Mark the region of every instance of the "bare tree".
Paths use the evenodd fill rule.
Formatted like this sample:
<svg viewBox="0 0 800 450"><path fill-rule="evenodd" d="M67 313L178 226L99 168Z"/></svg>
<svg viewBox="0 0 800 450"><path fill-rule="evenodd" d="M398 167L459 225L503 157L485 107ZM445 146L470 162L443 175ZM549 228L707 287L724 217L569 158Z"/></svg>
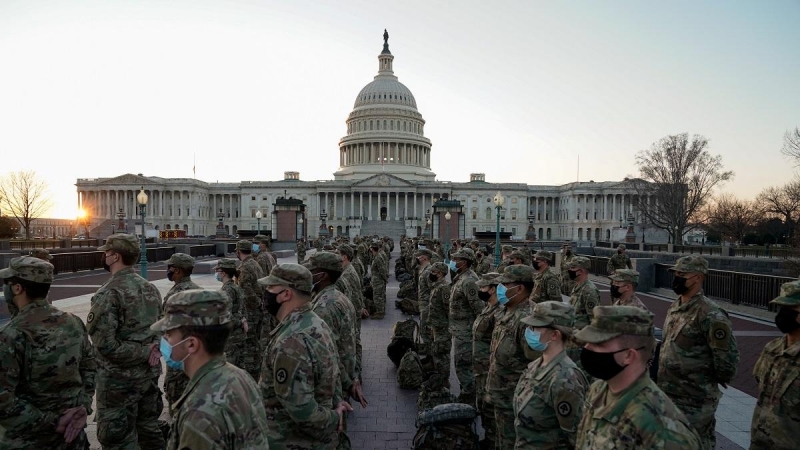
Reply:
<svg viewBox="0 0 800 450"><path fill-rule="evenodd" d="M733 171L724 171L721 156L713 156L707 151L708 141L704 136L694 135L690 140L687 133L664 137L652 145L650 149L641 151L635 156L640 176L631 180L639 198L638 207L645 220L654 226L668 231L676 244L685 232L695 228L697 224L694 219L708 200L714 188L733 177Z"/></svg>
<svg viewBox="0 0 800 450"><path fill-rule="evenodd" d="M719 234L724 238L729 240L741 242L746 234L754 228L761 214L761 213L752 201L739 199L732 194L722 194L706 207L704 213L707 227Z"/></svg>
<svg viewBox="0 0 800 450"><path fill-rule="evenodd" d="M38 178L34 171L20 171L11 173L0 181L0 205L5 213L16 219L25 232L26 239L30 239L31 223L41 217L51 209L53 205L48 194L47 184Z"/></svg>
<svg viewBox="0 0 800 450"><path fill-rule="evenodd" d="M797 127L793 130L789 130L785 132L784 137L784 142L781 151L783 154L793 159L795 159L797 164L800 165L800 128Z"/></svg>
<svg viewBox="0 0 800 450"><path fill-rule="evenodd" d="M764 189L756 198L756 204L768 215L779 218L783 221L787 228L789 233L789 239L794 235L794 229L800 217L800 180L795 180L781 187L772 187Z"/></svg>

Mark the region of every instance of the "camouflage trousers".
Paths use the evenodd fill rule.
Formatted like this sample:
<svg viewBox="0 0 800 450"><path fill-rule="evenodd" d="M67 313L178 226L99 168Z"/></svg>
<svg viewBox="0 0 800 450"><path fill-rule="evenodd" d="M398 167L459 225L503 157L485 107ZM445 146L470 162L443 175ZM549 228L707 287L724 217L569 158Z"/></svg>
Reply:
<svg viewBox="0 0 800 450"><path fill-rule="evenodd" d="M168 367L165 378L164 389L168 403L170 416L172 417L172 405L177 402L182 395L189 382L188 376L181 370L172 369Z"/></svg>
<svg viewBox="0 0 800 450"><path fill-rule="evenodd" d="M471 332L453 332L453 352L456 375L460 385L460 400L470 400L469 403L474 405L475 385L472 355L473 345Z"/></svg>
<svg viewBox="0 0 800 450"><path fill-rule="evenodd" d="M139 380L122 380L103 376L98 374L96 396L97 411L96 416L98 439L104 450L132 450L145 449L160 450L165 448L164 436L159 428L158 420L163 410L162 394L158 387L158 378L150 378Z"/></svg>
<svg viewBox="0 0 800 450"><path fill-rule="evenodd" d="M423 342L428 343L432 343L433 339L431 330L427 323L429 319L429 309L426 303L425 307L420 301L420 322L419 320L420 328L420 333Z"/></svg>
<svg viewBox="0 0 800 450"><path fill-rule="evenodd" d="M356 314L356 372L361 379L362 365L362 360L363 348L361 338L361 311L357 311Z"/></svg>
<svg viewBox="0 0 800 450"><path fill-rule="evenodd" d="M715 398L691 399L671 398L678 408L687 418L689 423L695 430L699 436L702 446L701 450L714 450L716 447L716 436L715 432L716 420L715 415L719 402L719 398Z"/></svg>
<svg viewBox="0 0 800 450"><path fill-rule="evenodd" d="M373 291L373 301L375 314L380 315L385 315L386 303L386 281L373 276L370 281Z"/></svg>
<svg viewBox="0 0 800 450"><path fill-rule="evenodd" d="M304 252L302 253L297 253L297 263L300 264L305 260L306 253Z"/></svg>
<svg viewBox="0 0 800 450"><path fill-rule="evenodd" d="M226 344L225 349L226 361L244 370L245 369L242 356L246 342L246 335L241 328L232 332Z"/></svg>
<svg viewBox="0 0 800 450"><path fill-rule="evenodd" d="M451 342L447 334L447 339L435 337L433 344L430 348L433 363L435 370L443 379L443 387L449 389L450 385L450 381Z"/></svg>
<svg viewBox="0 0 800 450"><path fill-rule="evenodd" d="M486 443L484 448L495 448L497 429L496 431L495 410L493 405L485 400L485 385L487 377L486 373L481 374L475 373L476 393L476 403L481 419L481 423L484 430L484 440Z"/></svg>
<svg viewBox="0 0 800 450"><path fill-rule="evenodd" d="M513 449L516 441L516 434L514 421L513 400L514 390L516 386L508 386L508 390L504 389L502 390L494 389L491 394L487 392L484 396L484 405L494 409L495 447L498 450Z"/></svg>

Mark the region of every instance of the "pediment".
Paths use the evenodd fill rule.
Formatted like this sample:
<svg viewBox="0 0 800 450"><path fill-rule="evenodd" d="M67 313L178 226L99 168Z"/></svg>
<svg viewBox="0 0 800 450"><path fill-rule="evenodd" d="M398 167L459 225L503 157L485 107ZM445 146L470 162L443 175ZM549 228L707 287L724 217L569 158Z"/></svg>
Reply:
<svg viewBox="0 0 800 450"><path fill-rule="evenodd" d="M358 182L353 185L354 188L365 187L377 187L381 188L390 187L411 187L415 185L394 175L386 173L380 173L382 174L377 174Z"/></svg>
<svg viewBox="0 0 800 450"><path fill-rule="evenodd" d="M152 184L152 180L144 177L132 174L127 174L108 179L98 184L105 185L145 185Z"/></svg>

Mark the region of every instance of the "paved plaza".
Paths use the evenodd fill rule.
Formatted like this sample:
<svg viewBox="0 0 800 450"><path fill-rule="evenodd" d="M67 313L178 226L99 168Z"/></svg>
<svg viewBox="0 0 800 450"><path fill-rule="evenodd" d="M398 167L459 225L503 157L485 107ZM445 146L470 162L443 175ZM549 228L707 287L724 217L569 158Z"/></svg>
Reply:
<svg viewBox="0 0 800 450"><path fill-rule="evenodd" d="M396 369L386 355L392 324L407 317L394 307L398 284L391 275L387 293L387 313L385 319L377 321L368 320L362 321L363 365L364 392L370 402L366 410L356 404L348 419L348 432L354 449L376 449L411 448L415 431L417 391L398 388L396 377ZM742 316L733 316L732 321L742 357L737 376L729 388L725 390L717 414L717 449L745 449L749 447L750 421L755 404L756 387L752 375L752 368L765 343L780 334L774 326L765 321ZM50 295L57 306L84 319L88 313L91 295L109 276L104 272L58 276ZM656 326L662 326L671 299L653 295L641 294L640 298L656 316ZM166 279L166 267L162 264L151 264L148 276L164 295L173 284ZM197 284L208 289L218 289L220 285L211 274L196 274L191 277ZM96 426L91 416L88 431L93 450L100 448L96 439ZM603 304L610 304L607 286L599 285ZM452 370L451 384L456 395L458 383ZM279 263L296 262L296 257L280 258ZM394 259L389 270L393 273ZM202 259L198 261L211 261L214 259ZM165 411L163 418L169 417Z"/></svg>

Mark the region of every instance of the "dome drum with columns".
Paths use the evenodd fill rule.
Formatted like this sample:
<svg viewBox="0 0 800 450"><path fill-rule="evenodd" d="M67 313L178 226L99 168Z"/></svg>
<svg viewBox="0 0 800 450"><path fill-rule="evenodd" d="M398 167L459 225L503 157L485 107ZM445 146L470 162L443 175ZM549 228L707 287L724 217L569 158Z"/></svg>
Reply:
<svg viewBox="0 0 800 450"><path fill-rule="evenodd" d="M113 178L79 179L76 184L81 205L98 224L101 238L106 221L116 220L120 209L127 218L136 218L135 195L143 185L151 199L145 221L148 229L183 229L190 235L213 235L221 214L226 233L234 235L243 230L268 232L279 242L291 242L307 231L313 239L323 223L337 235L435 235L445 228L452 238L469 238L476 232L496 231L496 210L492 199L498 190L507 198L501 213L500 228L519 240L534 237L539 240L624 240L628 227L628 216L633 217L635 234L650 243L667 242L666 233L644 224L636 206L638 198L630 182L578 182L555 186L487 182L482 173L470 173L468 182L437 181L431 169L431 141L424 136L425 122L410 91L393 73L393 59L385 32L378 73L359 93L346 123L346 135L339 142L339 167L331 181L303 181L299 172L287 171L282 181L243 181L235 183L209 183L194 179L174 179L128 174ZM303 205L295 215L296 226L275 220L278 199L300 200ZM433 205L439 198L460 203L450 225L444 224Z"/></svg>

